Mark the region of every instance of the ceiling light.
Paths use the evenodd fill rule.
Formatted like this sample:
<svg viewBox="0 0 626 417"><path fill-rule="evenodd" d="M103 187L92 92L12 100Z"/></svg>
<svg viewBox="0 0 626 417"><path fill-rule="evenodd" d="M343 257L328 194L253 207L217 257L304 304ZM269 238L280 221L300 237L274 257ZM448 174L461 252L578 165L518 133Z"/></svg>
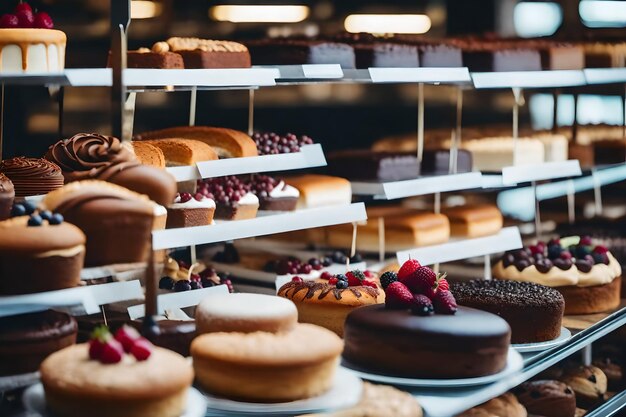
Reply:
<svg viewBox="0 0 626 417"><path fill-rule="evenodd" d="M285 23L293 23L305 20L309 14L309 9L307 6L295 5L218 5L209 9L209 14L212 19L219 21L225 21L237 23L252 22Z"/></svg>
<svg viewBox="0 0 626 417"><path fill-rule="evenodd" d="M548 36L554 34L561 24L563 20L563 13L560 5L553 2L521 2L516 5L514 9L514 26L518 35L522 37L533 37Z"/></svg>
<svg viewBox="0 0 626 417"><path fill-rule="evenodd" d="M143 0L132 0L131 3L131 19L146 19L155 17L160 15L162 11L162 4L153 1Z"/></svg>
<svg viewBox="0 0 626 417"><path fill-rule="evenodd" d="M626 27L626 2L620 1L592 0L584 0L579 3L579 14L584 24L589 27Z"/></svg>
<svg viewBox="0 0 626 417"><path fill-rule="evenodd" d="M427 32L431 27L431 21L429 17L423 14L354 14L347 17L344 22L344 26L347 31L353 33L357 33L364 32L378 34L390 34L394 33L413 34L421 34Z"/></svg>

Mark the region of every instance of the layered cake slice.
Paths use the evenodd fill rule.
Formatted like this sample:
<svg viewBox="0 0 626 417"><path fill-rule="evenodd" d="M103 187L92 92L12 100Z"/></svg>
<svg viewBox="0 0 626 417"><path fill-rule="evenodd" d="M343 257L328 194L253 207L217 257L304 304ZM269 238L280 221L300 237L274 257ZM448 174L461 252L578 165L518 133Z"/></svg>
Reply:
<svg viewBox="0 0 626 417"><path fill-rule="evenodd" d="M334 37L332 40L348 44L352 46L354 50L356 67L366 69L370 67L419 67L419 59L417 47L413 45L399 43L392 37L375 37L369 34L363 33L354 34L350 33L346 33Z"/></svg>
<svg viewBox="0 0 626 417"><path fill-rule="evenodd" d="M157 147L151 144L146 141L138 141L134 142L131 142L132 148L136 158L143 164L153 166L159 168L165 168L166 164L165 157L163 151Z"/></svg>
<svg viewBox="0 0 626 417"><path fill-rule="evenodd" d="M253 174L247 182L251 192L259 198L260 210L269 211L291 211L295 210L300 194L296 188L280 180L265 175Z"/></svg>
<svg viewBox="0 0 626 417"><path fill-rule="evenodd" d="M383 152L378 152L367 150L348 150L333 152L328 155L329 166L328 170L331 175L342 177L352 180L387 182L385 181L397 181L417 178L420 173L420 166L415 153Z"/></svg>
<svg viewBox="0 0 626 417"><path fill-rule="evenodd" d="M221 177L208 179L198 181L198 193L202 194L206 197L216 202L215 219L232 220L239 220L248 219L256 217L259 206L259 198L254 194L250 192L250 187L236 176Z"/></svg>
<svg viewBox="0 0 626 417"><path fill-rule="evenodd" d="M154 46L158 45L159 50L165 52L170 51L175 52L181 55L184 62L184 66L189 69L216 68L247 68L251 66L250 53L245 45L235 42L229 41L179 37L173 37L164 42L159 42Z"/></svg>
<svg viewBox="0 0 626 417"><path fill-rule="evenodd" d="M316 39L300 38L274 38L247 42L254 65L291 65L314 64L338 64L345 69L354 69L356 65L354 48L350 45L343 43Z"/></svg>
<svg viewBox="0 0 626 417"><path fill-rule="evenodd" d="M216 206L215 202L211 199L206 197L201 193L197 193L193 196L189 193L184 192L177 195L173 203L167 207L167 220L166 227L171 228L192 227L212 224Z"/></svg>

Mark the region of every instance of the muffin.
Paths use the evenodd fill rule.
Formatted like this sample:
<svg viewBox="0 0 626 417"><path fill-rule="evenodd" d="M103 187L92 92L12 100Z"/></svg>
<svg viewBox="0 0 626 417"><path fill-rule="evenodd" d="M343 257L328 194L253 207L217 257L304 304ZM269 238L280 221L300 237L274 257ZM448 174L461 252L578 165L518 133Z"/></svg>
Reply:
<svg viewBox="0 0 626 417"><path fill-rule="evenodd" d="M607 377L600 369L594 366L583 366L566 371L561 380L568 385L574 390L576 397L576 403L579 408L587 409L592 408L600 404L606 400L607 384Z"/></svg>
<svg viewBox="0 0 626 417"><path fill-rule="evenodd" d="M518 400L522 403L529 413L546 417L573 417L576 410L576 396L572 388L562 382L554 380L537 380L528 382L522 384L515 390Z"/></svg>

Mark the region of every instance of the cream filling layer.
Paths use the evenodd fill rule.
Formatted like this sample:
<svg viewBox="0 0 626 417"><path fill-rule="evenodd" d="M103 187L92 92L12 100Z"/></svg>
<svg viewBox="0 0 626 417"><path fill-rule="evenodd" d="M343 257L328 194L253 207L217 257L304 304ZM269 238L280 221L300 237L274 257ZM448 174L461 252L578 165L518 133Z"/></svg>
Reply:
<svg viewBox="0 0 626 417"><path fill-rule="evenodd" d="M496 278L505 279L535 283L551 287L558 287L570 285L575 285L583 287L608 284L621 275L621 268L619 263L610 252L607 253L609 260L609 264L595 264L588 273L581 272L573 265L567 270L562 270L556 267L552 267L547 273L540 273L534 264L520 271L513 265L504 268L502 261L498 262L493 268L493 274Z"/></svg>
<svg viewBox="0 0 626 417"><path fill-rule="evenodd" d="M85 251L85 245L77 245L72 248L52 250L48 251L39 253L34 256L36 258L42 258L55 256L64 257L72 257L77 255Z"/></svg>

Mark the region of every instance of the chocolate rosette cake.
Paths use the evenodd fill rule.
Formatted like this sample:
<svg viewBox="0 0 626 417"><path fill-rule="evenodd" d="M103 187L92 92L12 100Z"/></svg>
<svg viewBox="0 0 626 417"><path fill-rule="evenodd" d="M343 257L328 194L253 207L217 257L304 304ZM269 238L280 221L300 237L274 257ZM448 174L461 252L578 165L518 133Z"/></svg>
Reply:
<svg viewBox="0 0 626 417"><path fill-rule="evenodd" d="M0 220L7 219L10 215L15 195L14 185L9 178L4 175L5 174L0 173Z"/></svg>
<svg viewBox="0 0 626 417"><path fill-rule="evenodd" d="M131 150L124 145L118 138L92 133L79 133L67 139L62 140L51 146L46 154L45 158L61 166L66 183L83 180L96 179L113 183L122 186L138 193L147 195L154 201L162 205L167 205L174 199L176 192L176 181L169 173L161 169L141 164L135 157Z"/></svg>
<svg viewBox="0 0 626 417"><path fill-rule="evenodd" d="M63 186L63 176L58 165L45 159L20 157L11 158L0 162L0 172L10 179L14 187L16 197L22 197L45 194Z"/></svg>

